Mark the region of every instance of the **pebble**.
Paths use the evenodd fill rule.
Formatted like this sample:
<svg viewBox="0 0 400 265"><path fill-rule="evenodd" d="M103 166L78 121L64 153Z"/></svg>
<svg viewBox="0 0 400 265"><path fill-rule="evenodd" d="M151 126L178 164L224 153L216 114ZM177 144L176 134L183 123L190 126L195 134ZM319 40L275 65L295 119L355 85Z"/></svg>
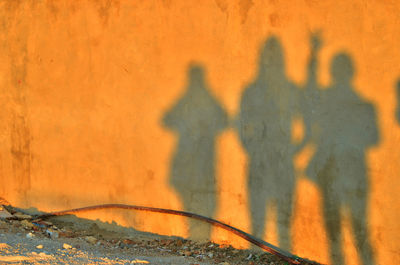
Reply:
<svg viewBox="0 0 400 265"><path fill-rule="evenodd" d="M86 236L85 239L88 243L93 244L93 245L97 243L98 239L93 236Z"/></svg>
<svg viewBox="0 0 400 265"><path fill-rule="evenodd" d="M43 247L43 245L37 245L36 248L38 249L42 249Z"/></svg>
<svg viewBox="0 0 400 265"><path fill-rule="evenodd" d="M191 256L192 254L192 252L190 251L185 251L182 253L186 256Z"/></svg>
<svg viewBox="0 0 400 265"><path fill-rule="evenodd" d="M9 247L11 246L5 243L0 243L0 250L5 249L11 248Z"/></svg>
<svg viewBox="0 0 400 265"><path fill-rule="evenodd" d="M59 233L58 232L54 230L49 228L50 229L46 229L46 233L51 239L55 239L59 237Z"/></svg>
<svg viewBox="0 0 400 265"><path fill-rule="evenodd" d="M64 249L70 249L73 247L71 245L64 243L63 246Z"/></svg>
<svg viewBox="0 0 400 265"><path fill-rule="evenodd" d="M146 260L142 260L136 259L132 261L131 260L131 264L147 264L150 262Z"/></svg>
<svg viewBox="0 0 400 265"><path fill-rule="evenodd" d="M32 229L34 226L34 224L33 224L27 220L25 219L20 222L23 227L28 229Z"/></svg>
<svg viewBox="0 0 400 265"><path fill-rule="evenodd" d="M38 255L40 258L48 260L53 258L53 256L45 253L46 252L40 252Z"/></svg>
<svg viewBox="0 0 400 265"><path fill-rule="evenodd" d="M26 236L26 238L30 238L29 239L34 237L34 234L30 232L30 234L29 232Z"/></svg>

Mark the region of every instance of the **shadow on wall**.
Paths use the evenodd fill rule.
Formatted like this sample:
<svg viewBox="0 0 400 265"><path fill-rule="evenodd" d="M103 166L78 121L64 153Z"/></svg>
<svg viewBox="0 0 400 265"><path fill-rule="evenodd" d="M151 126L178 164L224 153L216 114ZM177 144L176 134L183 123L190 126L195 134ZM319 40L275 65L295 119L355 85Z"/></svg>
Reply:
<svg viewBox="0 0 400 265"><path fill-rule="evenodd" d="M311 142L316 146L316 152L306 169L306 176L319 187L323 201L323 215L330 246L331 260L332 264L344 264L341 242L342 242L341 211L348 208L357 249L363 264L375 264L369 237L367 218L369 184L365 157L367 149L379 142L374 106L359 96L353 86L352 81L355 70L350 56L345 53L336 54L332 60L330 69L332 82L330 86L326 88L320 86L317 81L318 57L321 41L318 35L313 35L311 39L311 54L309 59L307 81L304 87L298 87L286 77L284 51L278 38L274 36L268 38L260 53L258 74L256 78L244 91L241 98L240 111L233 123L239 133L241 142L248 155L248 183L249 205L251 220L251 233L260 238L264 238L268 204L273 204L277 211L278 238L280 247L290 251L291 247L291 225L293 210L293 196L296 186L296 176L294 168L294 156ZM227 114L212 95L204 80L204 74L201 66L192 65L189 69L187 91L164 117L163 124L177 133L179 140L171 165L170 182L181 197L185 210L213 217L216 207L215 166L215 143L217 135L228 126ZM303 118L305 131L303 139L296 145L292 139L293 121L299 117ZM211 229L192 222L190 226L190 234L192 238L209 238Z"/></svg>
<svg viewBox="0 0 400 265"><path fill-rule="evenodd" d="M239 131L240 139L249 157L248 180L248 189L252 224L251 233L261 239L264 235L264 229L266 217L266 205L268 201L274 202L277 210L278 236L281 248L290 249L290 225L292 214L292 199L295 188L295 178L293 160L297 148L292 144L291 131L292 121L299 112L299 90L285 75L284 53L278 38L270 37L263 48L260 57L258 75L255 81L247 87L242 95L239 118L235 122Z"/></svg>
<svg viewBox="0 0 400 265"><path fill-rule="evenodd" d="M315 81L308 82L311 86L305 88L303 100L306 102L318 96L318 104L310 104L304 103L304 116L307 138L316 145L317 150L307 168L306 175L319 187L323 201L323 211L326 230L331 247L331 259L333 264L344 264L341 242L342 238L341 211L345 206L348 210L356 245L363 264L374 264L373 251L369 239L367 216L367 205L369 190L369 183L365 158L367 149L379 142L376 117L373 105L361 98L352 85L352 81L354 74L354 69L352 61L349 55L345 53L340 53L334 56L331 65L331 76L332 84L326 89L319 89Z"/></svg>
<svg viewBox="0 0 400 265"><path fill-rule="evenodd" d="M176 105L164 115L163 124L175 132L178 138L178 144L172 162L170 176L170 182L181 198L185 211L193 212L210 217L214 215L216 208L215 152L215 148L216 138L219 133L228 126L228 118L226 113L219 103L210 93L210 89L205 81L204 70L200 65L190 65L188 73L188 82L185 94L178 101ZM207 224L203 224L194 220L190 220L189 227L190 238L201 240L210 238L211 227Z"/></svg>

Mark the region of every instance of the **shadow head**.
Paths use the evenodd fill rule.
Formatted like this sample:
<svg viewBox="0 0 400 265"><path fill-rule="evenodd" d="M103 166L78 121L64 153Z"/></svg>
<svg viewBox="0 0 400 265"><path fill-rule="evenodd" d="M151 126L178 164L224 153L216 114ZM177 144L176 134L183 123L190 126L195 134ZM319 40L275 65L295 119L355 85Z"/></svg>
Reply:
<svg viewBox="0 0 400 265"><path fill-rule="evenodd" d="M196 88L200 88L204 86L205 72L204 67L201 65L196 63L192 63L189 65L188 72L188 82L190 87L194 89Z"/></svg>
<svg viewBox="0 0 400 265"><path fill-rule="evenodd" d="M280 40L275 36L270 36L266 41L261 51L260 56L259 67L260 71L260 75L275 76L280 75L278 76L284 75L285 69L284 54L282 46Z"/></svg>
<svg viewBox="0 0 400 265"><path fill-rule="evenodd" d="M331 65L331 75L333 83L337 84L341 84L345 83L346 84L351 82L353 78L355 72L353 62L350 56L346 53L338 53L333 59Z"/></svg>

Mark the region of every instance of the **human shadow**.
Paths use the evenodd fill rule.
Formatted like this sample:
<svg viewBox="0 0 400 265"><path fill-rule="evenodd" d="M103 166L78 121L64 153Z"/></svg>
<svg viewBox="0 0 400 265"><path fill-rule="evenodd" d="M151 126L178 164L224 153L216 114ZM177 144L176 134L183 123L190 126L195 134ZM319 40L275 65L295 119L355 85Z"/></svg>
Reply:
<svg viewBox="0 0 400 265"><path fill-rule="evenodd" d="M303 100L308 101L303 104L307 109L303 110L307 137L316 145L316 151L306 170L306 174L320 189L323 201L323 210L325 225L330 245L330 251L332 264L344 264L341 242L342 240L341 209L347 208L357 249L363 264L375 264L371 245L369 240L367 206L369 191L369 185L366 161L366 150L376 144L379 140L375 110L372 104L359 96L352 84L352 79L354 75L354 67L350 56L344 52L334 55L331 65L331 75L332 83L326 90L318 87L316 80L310 80L309 86L304 89ZM315 65L311 63L308 67L313 67L309 72L315 71ZM315 104L315 96L319 103Z"/></svg>
<svg viewBox="0 0 400 265"><path fill-rule="evenodd" d="M192 212L210 217L214 215L216 207L215 150L216 137L222 130L228 126L228 118L226 113L219 103L210 92L210 89L205 81L205 76L203 66L193 64L189 67L188 74L188 79L185 93L169 111L163 116L163 122L164 126L174 131L177 135L179 139L171 164L170 179L170 183L178 193L184 206L185 211ZM189 232L191 238L200 240L209 239L211 230L209 225L200 223L189 219Z"/></svg>
<svg viewBox="0 0 400 265"><path fill-rule="evenodd" d="M292 143L292 123L299 111L299 89L286 77L284 52L278 37L272 36L267 39L260 53L258 74L256 78L243 92L240 105L240 112L236 120L236 126L239 132L241 142L248 155L248 187L251 221L251 232L255 237L264 238L267 209L267 204L272 203L277 211L277 223L279 246L284 249L290 250L291 246L290 228L293 206L293 196L295 188L295 177L293 159L299 148Z"/></svg>

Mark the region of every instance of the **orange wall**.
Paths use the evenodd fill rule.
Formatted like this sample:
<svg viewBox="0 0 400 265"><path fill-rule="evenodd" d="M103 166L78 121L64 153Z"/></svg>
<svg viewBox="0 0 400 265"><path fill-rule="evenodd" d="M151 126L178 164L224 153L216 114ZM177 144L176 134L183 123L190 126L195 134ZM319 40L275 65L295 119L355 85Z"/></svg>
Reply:
<svg viewBox="0 0 400 265"><path fill-rule="evenodd" d="M400 148L400 126L395 117L397 103L394 85L400 76L400 1L351 1L275 0L231 1L227 0L201 1L174 0L154 1L9 1L0 2L0 196L21 207L33 206L46 211L110 202L179 209L183 207L179 196L169 183L170 164L177 141L176 135L161 124L163 117L184 92L188 65L193 61L203 64L211 91L232 118L237 115L243 89L257 76L258 54L263 43L272 33L278 36L284 48L287 76L298 86L305 84L310 34L320 30L323 41L318 78L322 85L330 85L329 64L334 54L343 50L351 55L356 69L354 86L362 97L373 103L376 110L380 141L366 153L370 186L368 217L371 240L378 264L400 264ZM218 200L216 218L249 232L250 225L246 181L248 159L235 129L226 129L217 139L216 177L218 190ZM321 195L317 187L304 176L304 170L312 153L309 145L294 162L298 171L292 232L293 253L329 264L329 248L322 216ZM139 229L164 234L187 235L187 222L181 218L119 212L95 212L84 216L110 220ZM350 225L343 217L345 255L347 264L359 264ZM218 241L232 241L236 246L247 247L245 243L224 231L215 230L212 237ZM276 230L273 214L266 224L268 231ZM264 238L278 244L276 233L271 232Z"/></svg>

